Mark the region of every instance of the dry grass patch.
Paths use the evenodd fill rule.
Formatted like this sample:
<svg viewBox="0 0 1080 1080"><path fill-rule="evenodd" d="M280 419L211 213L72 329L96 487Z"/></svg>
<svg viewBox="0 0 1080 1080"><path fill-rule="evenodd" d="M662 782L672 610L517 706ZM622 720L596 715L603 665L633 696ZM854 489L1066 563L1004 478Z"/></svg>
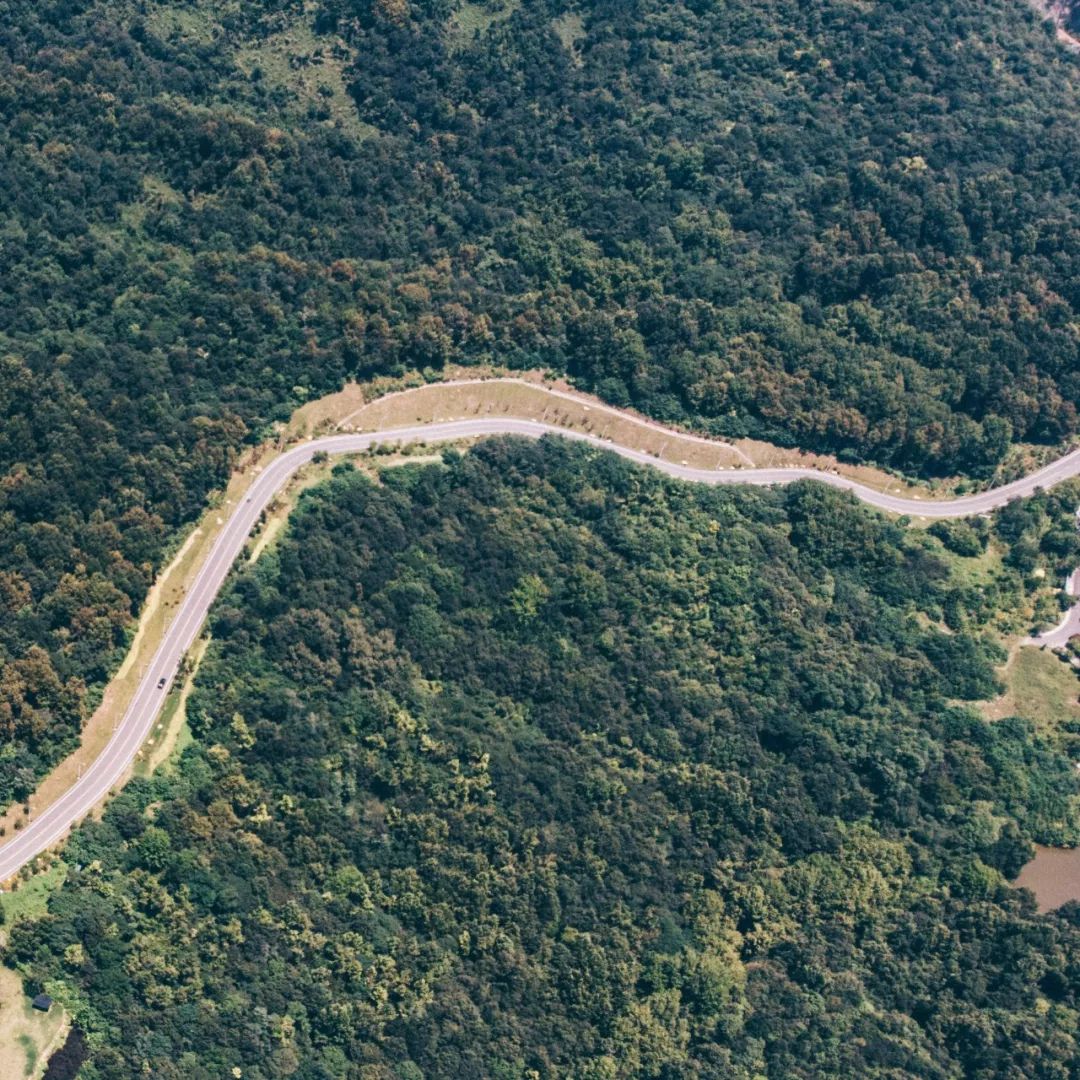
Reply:
<svg viewBox="0 0 1080 1080"><path fill-rule="evenodd" d="M354 52L340 36L315 34L313 24L319 5L310 0L292 11L260 11L256 5L245 5L238 0L191 0L184 4L162 0L147 5L145 19L152 32L164 40L178 40L205 45L218 42L233 56L237 78L261 82L285 120L320 121L361 139L378 134L377 129L361 120L355 103L348 91L347 69L354 59Z"/></svg>
<svg viewBox="0 0 1080 1080"><path fill-rule="evenodd" d="M44 856L37 860L18 882L18 887L0 894L0 907L3 911L6 925L25 919L37 919L47 912L48 899L63 883L67 875L67 866L62 860L52 857ZM38 863L44 864L44 868L39 868Z"/></svg>
<svg viewBox="0 0 1080 1080"><path fill-rule="evenodd" d="M1074 669L1050 651L1031 647L1015 649L1001 673L1007 687L1006 692L994 701L983 703L982 712L989 719L996 720L1011 716L1019 716L1031 721L1042 734L1053 736L1064 721L1080 721L1080 679Z"/></svg>
<svg viewBox="0 0 1080 1080"><path fill-rule="evenodd" d="M585 36L584 20L582 14L568 12L553 20L553 29L563 45L577 60L580 42Z"/></svg>
<svg viewBox="0 0 1080 1080"><path fill-rule="evenodd" d="M734 467L744 460L734 446L708 440L692 440L608 408L599 402L576 396L572 398L553 397L543 387L515 381L490 380L466 385L450 383L428 385L378 399L351 414L341 426L345 429L369 431L424 423L499 416L539 420L561 427L586 432L601 438L633 447L653 456L704 468Z"/></svg>
<svg viewBox="0 0 1080 1080"><path fill-rule="evenodd" d="M519 6L520 0L483 0L479 2L464 0L449 21L448 29L451 45L456 48L461 48L468 44L476 34L484 34L493 24L508 19Z"/></svg>
<svg viewBox="0 0 1080 1080"><path fill-rule="evenodd" d="M359 410L372 395L370 387L355 383L349 383L338 392L310 401L295 411L287 425L286 434L289 439L309 438L333 428L344 418Z"/></svg>
<svg viewBox="0 0 1080 1080"><path fill-rule="evenodd" d="M227 8L224 3L217 9L207 4L195 2L181 6L164 3L154 4L147 9L146 22L153 34L163 40L177 39L188 42L208 44L224 32L218 20Z"/></svg>
<svg viewBox="0 0 1080 1080"><path fill-rule="evenodd" d="M371 430L407 426L421 423L500 415L545 421L638 449L660 459L704 469L735 469L747 467L800 467L840 473L875 488L913 497L933 498L930 490L912 485L873 467L842 465L833 457L780 448L767 443L744 439L728 442L670 428L627 410L616 409L591 396L575 391L563 382L543 380L543 373L533 371L530 378L500 377L464 384L451 381L427 384L382 396L346 415L339 426L344 430Z"/></svg>
<svg viewBox="0 0 1080 1080"><path fill-rule="evenodd" d="M310 13L293 21L284 29L241 47L236 54L236 64L247 78L262 80L267 86L284 91L289 100L284 112L299 119L316 120L339 128L358 139L366 139L378 134L378 129L360 119L356 104L349 93L346 72L354 57L352 49L340 38L316 34L311 28Z"/></svg>
<svg viewBox="0 0 1080 1080"><path fill-rule="evenodd" d="M7 1080L34 1080L42 1075L51 1054L63 1044L70 1026L68 1015L56 1003L47 1014L33 1010L23 990L21 977L10 969L0 968L0 1076Z"/></svg>

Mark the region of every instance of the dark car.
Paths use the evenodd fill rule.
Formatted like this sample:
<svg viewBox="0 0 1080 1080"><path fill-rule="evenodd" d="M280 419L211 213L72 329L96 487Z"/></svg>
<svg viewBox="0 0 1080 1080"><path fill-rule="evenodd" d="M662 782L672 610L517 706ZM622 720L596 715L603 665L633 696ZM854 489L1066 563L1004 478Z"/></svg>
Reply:
<svg viewBox="0 0 1080 1080"><path fill-rule="evenodd" d="M159 690L166 686L167 678L163 676L158 682L157 686Z"/></svg>

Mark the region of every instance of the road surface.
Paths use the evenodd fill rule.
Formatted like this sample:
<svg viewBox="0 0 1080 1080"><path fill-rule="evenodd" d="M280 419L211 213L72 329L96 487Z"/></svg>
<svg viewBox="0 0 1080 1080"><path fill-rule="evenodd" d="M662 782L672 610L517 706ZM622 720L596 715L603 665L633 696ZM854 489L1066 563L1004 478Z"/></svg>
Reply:
<svg viewBox="0 0 1080 1080"><path fill-rule="evenodd" d="M1080 602L1075 602L1067 609L1058 625L1041 633L1025 638L1023 644L1027 645L1052 648L1064 647L1072 637L1080 635ZM1065 587L1066 596L1078 597L1077 587L1080 582L1080 568L1068 578Z"/></svg>
<svg viewBox="0 0 1080 1080"><path fill-rule="evenodd" d="M38 854L55 844L118 785L151 731L181 661L198 634L213 601L264 509L290 477L318 452L336 455L361 452L377 444L434 443L500 435L534 437L556 435L598 447L683 480L712 484L778 485L809 478L852 492L865 503L892 513L938 518L960 517L988 512L1017 497L1026 496L1080 474L1080 450L1073 451L1027 477L986 492L949 500L909 499L875 489L842 476L803 468L748 468L709 471L661 460L646 452L544 422L504 416L472 419L318 438L290 448L264 469L227 521L209 555L191 583L126 712L105 749L68 791L0 847L0 882L6 881Z"/></svg>

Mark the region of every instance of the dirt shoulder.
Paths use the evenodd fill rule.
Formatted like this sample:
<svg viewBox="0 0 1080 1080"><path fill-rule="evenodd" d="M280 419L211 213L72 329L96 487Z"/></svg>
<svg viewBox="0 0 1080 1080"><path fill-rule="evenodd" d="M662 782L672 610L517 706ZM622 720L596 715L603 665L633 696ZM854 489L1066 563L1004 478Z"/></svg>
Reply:
<svg viewBox="0 0 1080 1080"><path fill-rule="evenodd" d="M548 422L634 447L663 460L709 469L735 469L757 467L800 467L841 474L878 489L913 498L955 495L955 484L947 482L932 485L914 484L875 467L845 465L832 456L781 447L753 439L726 440L711 438L659 423L630 409L615 408L539 371L509 374L492 369L460 369L447 372L443 382L379 380L363 388L353 383L337 394L309 404L297 411L289 425L290 435L310 438L336 430L363 431L500 414Z"/></svg>
<svg viewBox="0 0 1080 1080"><path fill-rule="evenodd" d="M216 494L200 520L184 537L174 556L155 581L142 608L126 657L106 688L101 701L83 728L80 746L48 774L28 801L30 813L26 815L22 805L13 805L0 818L1 835L12 836L27 818L32 819L48 807L76 782L85 768L102 752L122 718L146 665L157 649L187 585L207 556L224 521L263 467L278 451L272 443L247 452L234 472L227 489Z"/></svg>

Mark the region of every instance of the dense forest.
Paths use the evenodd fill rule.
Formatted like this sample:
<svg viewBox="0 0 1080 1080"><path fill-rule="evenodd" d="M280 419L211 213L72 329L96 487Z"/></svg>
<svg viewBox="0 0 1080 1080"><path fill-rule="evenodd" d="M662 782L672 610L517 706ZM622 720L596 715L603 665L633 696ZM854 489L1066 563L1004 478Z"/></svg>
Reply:
<svg viewBox="0 0 1080 1080"><path fill-rule="evenodd" d="M1045 918L1004 884L1038 840L1077 840L1076 730L1049 745L1020 720L987 725L965 703L995 691L989 619L1030 590L1034 572L1075 560L1074 492L1018 503L996 519L912 533L812 484L775 492L690 490L572 447L498 442L437 467L392 472L379 486L346 469L307 501L286 538L217 605L212 647L190 708L196 740L172 776L134 783L69 843L70 878L42 922L14 928L8 956L71 1009L88 1035L86 1078L440 1077L1071 1076L1079 1073L1080 910ZM714 433L762 437L922 474L988 477L1017 442L1056 443L1080 432L1079 63L1024 0L712 0L495 0L7 1L0 32L0 805L21 797L74 741L169 545L226 477L237 452L298 404L354 378L483 363L552 368L617 403ZM1007 549L1005 573L989 588L950 570L992 540Z"/></svg>
<svg viewBox="0 0 1080 1080"><path fill-rule="evenodd" d="M212 615L212 641L188 709L195 740L171 773L136 781L68 842L69 878L40 922L15 924L6 956L75 1013L92 1052L82 1080L153 1078L478 1078L1024 1077L1064 1080L1080 1071L1080 905L1046 918L1005 882L1029 856L1031 839L1076 839L1078 780L1070 761L1020 720L986 723L965 701L992 693L1000 650L980 634L980 600L951 569L949 548L978 542L979 528L955 525L938 536L906 529L817 484L770 490L693 488L567 443L496 440L441 464L390 469L377 484L347 464L304 497L283 540L235 577ZM1012 510L1006 527L1020 550L1048 507L1040 499Z"/></svg>
<svg viewBox="0 0 1080 1080"><path fill-rule="evenodd" d="M716 432L761 436L928 474L959 471L984 478L1017 439L1053 443L1076 432L1080 381L1077 326L1078 62L1023 0L804 3L785 0L452 3L446 0L273 0L264 4L10 0L0 30L0 804L26 796L43 770L75 742L92 694L113 667L165 549L225 477L236 449L296 404L354 377L482 362L559 370L612 400Z"/></svg>

